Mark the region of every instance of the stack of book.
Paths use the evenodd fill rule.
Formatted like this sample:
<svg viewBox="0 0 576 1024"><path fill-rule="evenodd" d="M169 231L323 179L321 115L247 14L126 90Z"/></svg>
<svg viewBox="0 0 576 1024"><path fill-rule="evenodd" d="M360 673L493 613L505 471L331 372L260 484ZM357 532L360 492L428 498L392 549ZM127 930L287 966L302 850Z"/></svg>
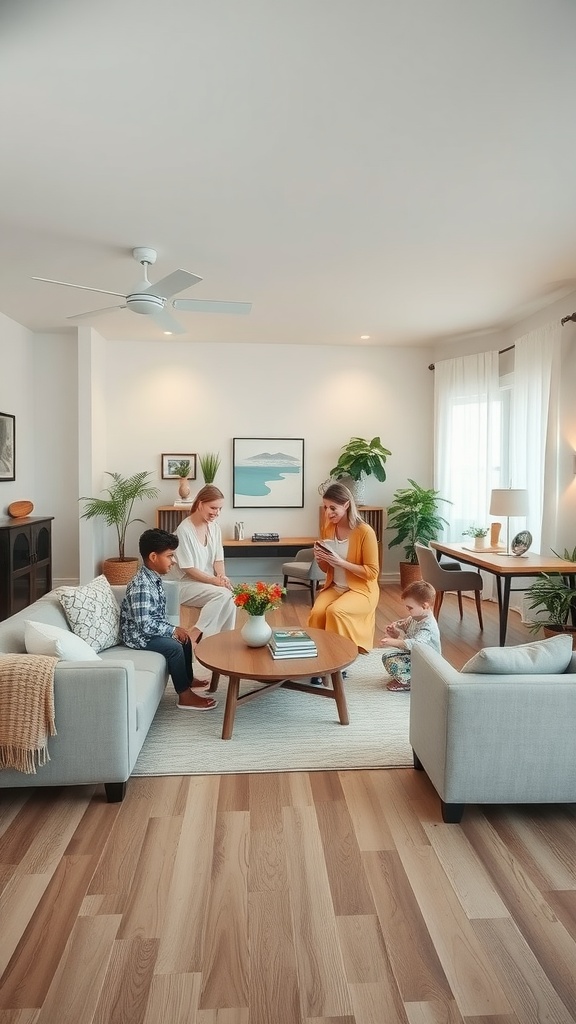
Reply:
<svg viewBox="0 0 576 1024"><path fill-rule="evenodd" d="M274 630L268 646L273 659L278 660L293 658L299 658L316 657L318 652L316 645L308 633L301 629L281 629Z"/></svg>

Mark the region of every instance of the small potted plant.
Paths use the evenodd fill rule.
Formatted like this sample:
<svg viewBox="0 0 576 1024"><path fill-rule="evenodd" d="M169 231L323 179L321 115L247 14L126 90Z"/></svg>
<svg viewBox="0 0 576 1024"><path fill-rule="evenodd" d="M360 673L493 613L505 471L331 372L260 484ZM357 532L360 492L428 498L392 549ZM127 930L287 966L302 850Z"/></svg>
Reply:
<svg viewBox="0 0 576 1024"><path fill-rule="evenodd" d="M573 647L576 651L576 590L568 576L557 574L543 574L527 589L528 607L530 611L542 611L546 614L532 622L529 627L531 632L536 633L543 628L544 635L548 637L561 633L571 634ZM555 552L557 556L576 563L576 546L571 553L567 548L562 556Z"/></svg>
<svg viewBox="0 0 576 1024"><path fill-rule="evenodd" d="M486 538L489 532L489 528L480 527L473 524L462 532L462 536L468 536L474 539L474 544L475 548L480 549L485 548L487 543Z"/></svg>
<svg viewBox="0 0 576 1024"><path fill-rule="evenodd" d="M205 484L210 484L214 482L216 475L221 463L220 457L218 453L207 453L198 457L198 460Z"/></svg>
<svg viewBox="0 0 576 1024"><path fill-rule="evenodd" d="M87 503L81 517L87 519L102 518L107 526L115 526L118 542L118 556L106 559L102 563L101 570L111 584L121 585L127 583L138 569L138 556L125 555L126 532L129 525L134 522L145 521L132 515L134 503L145 498L155 498L159 492L158 488L151 485L148 472L138 472L129 477L125 477L118 473L106 473L112 477L111 487L103 489L109 498L98 498L84 497L79 499Z"/></svg>
<svg viewBox="0 0 576 1024"><path fill-rule="evenodd" d="M342 447L338 462L330 471L331 477L342 480L352 491L358 504L364 504L364 477L372 475L381 482L386 481L386 461L391 452L383 446L379 436L368 440L358 437L352 437L348 443Z"/></svg>
<svg viewBox="0 0 576 1024"><path fill-rule="evenodd" d="M420 573L415 545L418 542L426 544L437 538L438 534L448 522L439 513L439 502L452 503L438 496L439 492L431 488L423 488L409 478L410 487L398 489L395 493L387 514L389 528L396 530L396 535L388 544L389 549L397 545L404 545L405 560L399 563L401 588L403 589L414 580L420 578Z"/></svg>

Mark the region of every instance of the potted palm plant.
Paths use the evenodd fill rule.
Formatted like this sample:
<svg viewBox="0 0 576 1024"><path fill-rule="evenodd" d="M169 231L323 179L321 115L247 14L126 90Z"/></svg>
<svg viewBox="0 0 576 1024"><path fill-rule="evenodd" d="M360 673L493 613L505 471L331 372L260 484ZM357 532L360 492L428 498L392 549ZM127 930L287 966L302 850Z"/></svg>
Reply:
<svg viewBox="0 0 576 1024"><path fill-rule="evenodd" d="M415 579L421 578L415 545L419 542L425 544L437 538L438 534L448 522L439 513L439 502L451 503L446 499L439 497L439 492L431 488L424 488L409 478L410 487L396 490L387 512L388 528L396 530L396 534L388 545L389 549L398 545L404 545L405 560L399 561L400 581L402 589Z"/></svg>
<svg viewBox="0 0 576 1024"><path fill-rule="evenodd" d="M372 475L381 482L386 481L386 471L385 466L387 458L392 453L383 446L379 436L368 440L358 437L352 437L348 443L342 447L337 463L330 471L331 477L341 480L349 486L358 504L364 504L364 477Z"/></svg>
<svg viewBox="0 0 576 1024"><path fill-rule="evenodd" d="M158 488L151 485L148 472L138 472L127 478L118 473L107 473L112 479L111 485L103 490L109 498L85 497L79 499L87 503L81 517L87 519L102 518L107 526L115 526L118 542L118 556L106 559L102 563L101 570L111 584L126 584L138 569L138 557L125 555L126 531L131 522L144 522L144 520L132 516L134 503L145 498L155 498L159 492Z"/></svg>
<svg viewBox="0 0 576 1024"><path fill-rule="evenodd" d="M205 484L209 484L213 483L221 463L220 457L218 453L207 453L200 456L198 460Z"/></svg>
<svg viewBox="0 0 576 1024"><path fill-rule="evenodd" d="M530 632L536 633L542 628L546 638L560 633L568 633L572 638L573 647L576 651L576 590L573 577L557 574L543 574L527 589L528 609L545 613L529 625ZM576 564L576 546L572 552L566 549L561 557Z"/></svg>

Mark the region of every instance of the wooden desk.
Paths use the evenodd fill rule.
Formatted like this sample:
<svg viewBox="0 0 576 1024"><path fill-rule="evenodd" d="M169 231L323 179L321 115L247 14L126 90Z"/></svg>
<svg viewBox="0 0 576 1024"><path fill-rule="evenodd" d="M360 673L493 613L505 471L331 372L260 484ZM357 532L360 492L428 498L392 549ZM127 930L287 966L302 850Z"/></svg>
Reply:
<svg viewBox="0 0 576 1024"><path fill-rule="evenodd" d="M469 550L461 544L451 544L433 540L429 545L437 551L468 565L472 565L479 569L493 574L496 578L500 621L499 637L500 647L505 645L510 591L527 589L522 587L512 588L511 581L516 578L537 576L548 573L558 573L569 579L572 587L576 586L576 563L558 557L527 553L524 557L477 550Z"/></svg>
<svg viewBox="0 0 576 1024"><path fill-rule="evenodd" d="M242 540L223 540L224 557L282 557L293 556L300 548L312 547L317 537L305 536L303 537L286 537L274 542L266 541L254 542L249 538ZM190 507L183 508L171 505L158 507L156 511L156 527L174 533L178 526L190 513Z"/></svg>
<svg viewBox="0 0 576 1024"><path fill-rule="evenodd" d="M273 660L267 646L259 648L248 647L241 637L240 630L228 631L203 639L195 649L195 658L213 672L209 693L217 691L220 675L227 675L229 679L222 732L222 740L231 740L237 706L263 696L280 687L335 700L340 724L349 725L349 719L341 671L353 662L357 656L357 647L350 639L322 630L308 628L308 633L316 643L318 654L313 658ZM264 687L239 695L240 679L253 680L264 683ZM325 686L319 687L297 681L312 676L325 677ZM331 676L332 688L326 686L326 676Z"/></svg>

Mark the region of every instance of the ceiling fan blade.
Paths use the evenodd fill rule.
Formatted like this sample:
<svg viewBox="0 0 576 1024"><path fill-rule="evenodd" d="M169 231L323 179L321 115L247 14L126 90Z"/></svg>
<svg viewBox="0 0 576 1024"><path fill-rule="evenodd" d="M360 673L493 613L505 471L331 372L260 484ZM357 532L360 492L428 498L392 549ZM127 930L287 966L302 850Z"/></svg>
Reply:
<svg viewBox="0 0 576 1024"><path fill-rule="evenodd" d="M32 277L33 280L81 289L103 294L113 295L119 297L125 298L124 293L118 293L114 291L110 291L72 283L38 277Z"/></svg>
<svg viewBox="0 0 576 1024"><path fill-rule="evenodd" d="M95 317L108 312L119 309L127 309L126 305L116 305L114 306L106 307L71 316L66 317L66 319L75 320L94 318Z"/></svg>
<svg viewBox="0 0 576 1024"><path fill-rule="evenodd" d="M154 311L150 314L153 320L161 327L164 332L174 334L184 334L188 331L165 309L159 309Z"/></svg>
<svg viewBox="0 0 576 1024"><path fill-rule="evenodd" d="M235 314L249 314L252 307L252 302L233 302L213 300L178 299L171 302L175 309L195 312L208 313Z"/></svg>
<svg viewBox="0 0 576 1024"><path fill-rule="evenodd" d="M183 270L177 270L149 286L146 291L156 294L168 299L175 294L198 283L204 279L198 276Z"/></svg>

